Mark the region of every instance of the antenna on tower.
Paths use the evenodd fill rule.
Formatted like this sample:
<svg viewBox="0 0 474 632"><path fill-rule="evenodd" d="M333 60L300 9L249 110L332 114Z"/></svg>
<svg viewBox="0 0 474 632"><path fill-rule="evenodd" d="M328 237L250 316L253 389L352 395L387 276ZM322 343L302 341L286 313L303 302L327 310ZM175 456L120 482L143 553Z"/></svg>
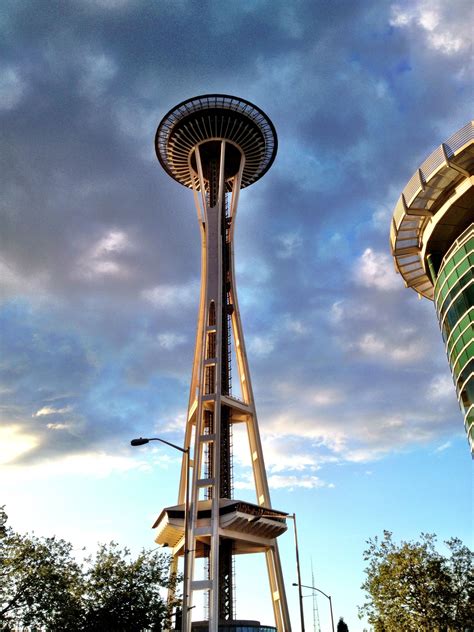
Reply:
<svg viewBox="0 0 474 632"><path fill-rule="evenodd" d="M312 591L313 611L313 632L321 632L318 606L317 599L317 595L315 590ZM312 558L311 559L311 566L312 586L315 585L313 565Z"/></svg>

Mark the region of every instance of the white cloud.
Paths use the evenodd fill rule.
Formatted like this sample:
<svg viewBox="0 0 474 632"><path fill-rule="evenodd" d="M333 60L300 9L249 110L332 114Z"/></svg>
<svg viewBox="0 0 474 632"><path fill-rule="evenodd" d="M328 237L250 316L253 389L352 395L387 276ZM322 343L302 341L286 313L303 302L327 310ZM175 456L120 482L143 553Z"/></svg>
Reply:
<svg viewBox="0 0 474 632"><path fill-rule="evenodd" d="M393 210L390 206L381 206L376 209L372 215L372 223L375 228L379 231L386 233L387 231L387 227L390 226L390 221L392 216ZM394 195L390 197L394 200Z"/></svg>
<svg viewBox="0 0 474 632"><path fill-rule="evenodd" d="M428 396L436 400L440 400L445 399L450 400L454 400L455 396L455 391L452 378L450 374L447 372L434 376L428 388Z"/></svg>
<svg viewBox="0 0 474 632"><path fill-rule="evenodd" d="M89 6L95 9L116 10L120 10L128 6L132 6L136 4L136 0L81 0L84 4Z"/></svg>
<svg viewBox="0 0 474 632"><path fill-rule="evenodd" d="M443 452L448 449L451 448L452 444L451 441L446 441L446 442L437 447L434 451L434 453L439 453Z"/></svg>
<svg viewBox="0 0 474 632"><path fill-rule="evenodd" d="M180 285L163 284L143 290L141 294L143 298L151 303L156 308L180 307L194 303L195 298L199 293L199 285L197 281L193 281L188 283Z"/></svg>
<svg viewBox="0 0 474 632"><path fill-rule="evenodd" d="M353 342L350 346L366 356L372 356L382 361L393 361L401 364L414 362L418 361L424 357L428 350L424 341L418 339L412 330L399 328L385 334L381 334L373 332L368 332L362 335Z"/></svg>
<svg viewBox="0 0 474 632"><path fill-rule="evenodd" d="M284 322L285 329L296 336L304 336L311 332L310 328L306 325L300 320L293 317L294 316L286 315Z"/></svg>
<svg viewBox="0 0 474 632"><path fill-rule="evenodd" d="M316 389L308 394L310 401L317 406L322 406L320 407L329 406L341 402L343 399L343 393L336 389L328 388L323 389Z"/></svg>
<svg viewBox="0 0 474 632"><path fill-rule="evenodd" d="M131 272L129 266L120 257L133 250L133 245L129 237L124 231L116 230L110 230L89 247L79 261L77 267L77 275L84 278L105 277L119 277L126 278L130 276Z"/></svg>
<svg viewBox="0 0 474 632"><path fill-rule="evenodd" d="M24 295L29 294L30 296L34 295L36 301L46 298L46 293L43 294L43 291L47 286L51 276L42 271L29 272L27 276L16 270L13 265L0 259L0 301L8 298L11 294Z"/></svg>
<svg viewBox="0 0 474 632"><path fill-rule="evenodd" d="M97 53L90 52L82 56L83 75L80 81L80 85L82 92L95 99L104 93L117 72L117 66L113 59L101 52Z"/></svg>
<svg viewBox="0 0 474 632"><path fill-rule="evenodd" d="M469 17L469 8L467 14L460 8L456 11L456 5L446 3L442 0L421 0L417 2L411 1L392 5L391 10L392 15L390 23L394 27L413 30L413 37L422 37L431 49L436 50L445 55L451 55L465 51L469 48L472 42L472 9Z"/></svg>
<svg viewBox="0 0 474 632"><path fill-rule="evenodd" d="M186 424L186 420L187 414L181 410L179 411L169 417L164 426L163 424L163 420L160 418L154 428L155 433L160 436L164 433L171 433L182 432L185 428Z"/></svg>
<svg viewBox="0 0 474 632"><path fill-rule="evenodd" d="M165 332L165 333L158 335L158 341L161 347L166 348L164 349L170 350L186 342L187 340L186 336L178 334L171 332Z"/></svg>
<svg viewBox="0 0 474 632"><path fill-rule="evenodd" d="M268 482L271 489L281 489L285 488L289 489L300 488L311 489L325 487L334 487L334 485L326 483L316 476L278 475L269 475Z"/></svg>
<svg viewBox="0 0 474 632"><path fill-rule="evenodd" d="M275 346L274 339L270 336L261 336L255 335L248 337L248 345L249 353L253 355L263 356L267 356L274 350Z"/></svg>
<svg viewBox="0 0 474 632"><path fill-rule="evenodd" d="M48 423L47 426L48 429L53 430L63 430L69 427L69 425L64 423Z"/></svg>
<svg viewBox="0 0 474 632"><path fill-rule="evenodd" d="M26 89L26 84L24 80L20 75L18 70L11 66L5 66L0 72L0 110L10 110L15 108L19 104L22 99Z"/></svg>
<svg viewBox="0 0 474 632"><path fill-rule="evenodd" d="M71 406L67 406L62 408L57 408L46 406L39 409L35 414L34 412L33 417L37 417L55 414L62 414L71 412L72 408Z"/></svg>
<svg viewBox="0 0 474 632"><path fill-rule="evenodd" d="M298 254L301 249L303 242L302 238L298 231L293 231L281 235L277 237L277 241L279 246L276 252L277 257L284 259L288 259L293 257Z"/></svg>
<svg viewBox="0 0 474 632"><path fill-rule="evenodd" d="M25 467L11 464L10 469L15 472L17 480L23 477L27 480L33 476L40 479L58 476L62 476L70 474L100 478L104 478L118 472L124 472L137 469L150 470L151 466L149 461L141 461L130 456L110 455L104 452L87 452L80 454L67 456ZM16 453L17 457L23 452L36 446L37 441L22 442L22 450ZM28 437L18 435L19 440L24 440ZM0 451L5 447L2 440ZM11 457L6 463L12 461L16 457ZM0 464L1 462L2 452L0 452Z"/></svg>
<svg viewBox="0 0 474 632"><path fill-rule="evenodd" d="M128 240L126 234L121 231L117 231L113 230L108 233L101 239L97 243L93 251L93 255L98 257L116 252L120 252L127 248L128 244Z"/></svg>
<svg viewBox="0 0 474 632"><path fill-rule="evenodd" d="M327 482L314 475L298 474L285 475L281 474L270 474L267 479L270 489L287 489L291 491L296 488L305 489L312 489L325 487L334 489L335 485ZM241 490L254 490L255 486L252 473L246 473L245 475L241 475L239 479L235 481L233 488Z"/></svg>
<svg viewBox="0 0 474 632"><path fill-rule="evenodd" d="M354 276L357 283L366 287L373 288L385 291L392 291L403 287L403 284L396 274L394 268L393 262L390 256L383 252L377 252L368 247L361 256L356 260Z"/></svg>
<svg viewBox="0 0 474 632"><path fill-rule="evenodd" d="M39 441L33 434L24 433L18 425L6 425L0 429L0 464L6 464L11 462L23 454L34 449L38 445Z"/></svg>

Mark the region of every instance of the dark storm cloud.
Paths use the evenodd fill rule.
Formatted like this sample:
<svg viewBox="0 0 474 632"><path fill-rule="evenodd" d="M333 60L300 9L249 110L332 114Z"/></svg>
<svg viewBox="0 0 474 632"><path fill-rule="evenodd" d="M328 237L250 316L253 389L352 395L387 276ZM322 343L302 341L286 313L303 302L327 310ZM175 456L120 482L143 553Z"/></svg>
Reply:
<svg viewBox="0 0 474 632"><path fill-rule="evenodd" d="M290 414L302 437L316 427L313 450L362 459L450 433L453 423L462 424L452 392L443 399L428 396L448 372L432 312L389 277L385 292L380 282L391 262L379 259L386 252L390 210L418 162L469 118L467 99L452 97L469 93L462 2L447 13L443 5L339 2L263 2L216 3L83 0L72 2L3 2L0 83L2 214L0 249L4 303L2 342L7 397L5 420L38 438L38 447L23 457L24 461L91 449L107 437L124 437L134 425L178 418L186 404L198 296L199 234L191 194L161 171L154 155L153 138L159 118L178 101L207 92L225 92L252 100L272 117L279 135L279 156L265 179L242 193L237 227L237 264L240 301L264 434L284 435L283 414ZM458 49L446 50L447 32L458 26ZM408 378L414 390L403 396ZM62 404L47 403L67 395Z"/></svg>

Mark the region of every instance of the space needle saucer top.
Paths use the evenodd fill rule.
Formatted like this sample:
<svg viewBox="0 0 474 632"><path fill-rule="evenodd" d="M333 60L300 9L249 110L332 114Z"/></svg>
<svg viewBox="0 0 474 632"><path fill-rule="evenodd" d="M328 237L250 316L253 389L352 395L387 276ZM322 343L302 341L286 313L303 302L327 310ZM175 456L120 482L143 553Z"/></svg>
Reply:
<svg viewBox="0 0 474 632"><path fill-rule="evenodd" d="M193 188L193 172L196 164L195 151L199 145L201 155L214 154L218 144L224 140L227 144L225 177L227 188L231 188L229 181L237 172L242 153L245 159L240 188L245 188L260 179L268 170L274 161L277 151L277 136L273 124L263 111L251 103L243 99L227 95L209 94L186 100L176 106L165 115L158 127L155 139L156 154L162 166L169 175L184 186Z"/></svg>

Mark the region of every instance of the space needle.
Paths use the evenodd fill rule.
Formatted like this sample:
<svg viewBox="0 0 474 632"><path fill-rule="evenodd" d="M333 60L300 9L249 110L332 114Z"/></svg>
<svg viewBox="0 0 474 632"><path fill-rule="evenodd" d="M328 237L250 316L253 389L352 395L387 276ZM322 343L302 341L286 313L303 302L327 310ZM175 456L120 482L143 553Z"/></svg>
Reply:
<svg viewBox="0 0 474 632"><path fill-rule="evenodd" d="M273 124L263 111L244 99L220 94L210 94L183 101L165 115L158 128L155 141L157 157L165 171L178 182L193 191L201 239L201 286L194 357L186 422L180 485L177 506L164 508L155 523L157 543L172 547L172 571L177 572L179 558L184 557L182 629L188 632L271 632L289 632L291 628L278 548L276 538L287 530L285 512L272 509L236 291L234 260L234 235L240 190L258 181L271 167L277 153L277 136ZM268 576L269 592L275 619L274 626L236 616L235 595L235 556L257 554L265 554ZM240 501L233 496L233 426L242 423L247 431L255 492L255 502ZM204 620L192 620L198 594L204 595ZM259 593L266 587L255 586Z"/></svg>

